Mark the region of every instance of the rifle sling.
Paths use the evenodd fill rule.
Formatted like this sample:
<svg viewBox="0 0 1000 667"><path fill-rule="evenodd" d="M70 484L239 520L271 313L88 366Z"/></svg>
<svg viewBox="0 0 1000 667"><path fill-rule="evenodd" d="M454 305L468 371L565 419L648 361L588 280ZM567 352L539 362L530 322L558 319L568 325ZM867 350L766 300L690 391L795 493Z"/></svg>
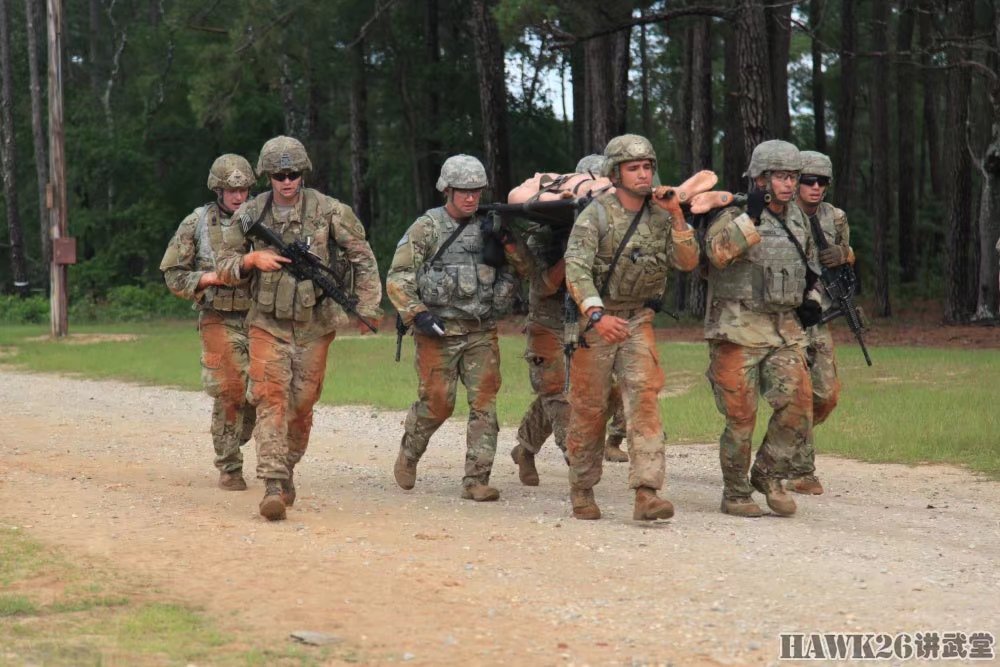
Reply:
<svg viewBox="0 0 1000 667"><path fill-rule="evenodd" d="M645 197L641 206L635 215L622 240L618 246L613 256L608 272L608 277L598 294L602 299L606 297L610 286L611 278L624 249L634 233L642 217L645 212L650 198Z"/></svg>

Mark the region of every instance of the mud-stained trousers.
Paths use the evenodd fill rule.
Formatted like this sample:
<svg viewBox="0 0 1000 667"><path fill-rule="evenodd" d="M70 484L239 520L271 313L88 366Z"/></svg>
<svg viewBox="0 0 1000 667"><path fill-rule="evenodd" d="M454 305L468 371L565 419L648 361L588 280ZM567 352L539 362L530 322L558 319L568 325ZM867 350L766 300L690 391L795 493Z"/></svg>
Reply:
<svg viewBox="0 0 1000 667"><path fill-rule="evenodd" d="M240 447L250 440L255 424L255 408L247 401L248 341L245 320L246 312L224 312L204 309L199 316L199 330L202 344L201 365L201 378L205 392L214 399L212 415L211 431L215 453L215 465L221 472L232 473L242 470L243 459Z"/></svg>
<svg viewBox="0 0 1000 667"><path fill-rule="evenodd" d="M565 383L565 362L562 331L534 323L529 323L527 329L527 347L525 358L529 366L529 379L536 397L529 406L521 421L517 434L518 443L532 454L537 454L549 436L553 434L557 447L566 455L565 441L569 419L569 402L563 390ZM610 423L607 428L608 438L617 444L623 441L626 434L624 410L620 388L615 381L609 399Z"/></svg>
<svg viewBox="0 0 1000 667"><path fill-rule="evenodd" d="M815 428L827 419L838 403L841 387L836 364L834 344L831 332L827 324L819 324L807 329L808 345L806 351L806 359L812 383L813 422L809 437L805 445L793 458L791 477L815 474L815 455L814 440Z"/></svg>
<svg viewBox="0 0 1000 667"><path fill-rule="evenodd" d="M488 485L496 450L498 427L496 411L496 397L501 384L499 347L496 329L467 334L441 337L413 333L416 349L415 362L418 378L418 400L413 403L406 418L401 446L404 455L412 461L418 461L426 450L431 437L454 411L458 379L465 385L469 406L463 486L470 487L476 484Z"/></svg>
<svg viewBox="0 0 1000 667"><path fill-rule="evenodd" d="M257 450L257 477L263 479L287 479L306 451L313 421L313 407L321 395L326 368L328 349L335 336L334 332L302 344L283 340L258 327L251 327L249 332L250 378L249 394L257 412L257 424L254 434Z"/></svg>
<svg viewBox="0 0 1000 667"><path fill-rule="evenodd" d="M593 331L584 334L589 346L576 349L571 362L570 419L567 438L567 450L570 465L569 480L572 489L590 489L599 482L602 474L605 429L614 374L621 388L625 416L629 459L629 487L635 489L641 487L660 489L664 483L665 469L664 437L659 409L658 395L665 383L656 348L652 324L653 314L649 309L641 309L628 320L629 336L623 343L610 344ZM606 311L606 315L614 315L625 318L630 314Z"/></svg>
<svg viewBox="0 0 1000 667"><path fill-rule="evenodd" d="M759 395L763 395L773 410L763 442L756 454L753 474L763 479L785 479L790 476L793 457L800 454L811 434L813 412L811 383L803 349L794 345L775 348L752 348L712 339L709 343L710 365L706 374L712 386L717 407L726 419L726 426L720 438L720 460L724 484L724 496L729 499L750 497L752 490L748 477Z"/></svg>

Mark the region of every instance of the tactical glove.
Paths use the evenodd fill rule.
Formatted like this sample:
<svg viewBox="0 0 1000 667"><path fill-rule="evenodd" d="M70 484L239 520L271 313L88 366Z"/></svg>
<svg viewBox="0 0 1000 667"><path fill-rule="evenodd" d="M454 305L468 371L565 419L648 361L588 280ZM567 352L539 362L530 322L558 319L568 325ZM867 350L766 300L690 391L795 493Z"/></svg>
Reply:
<svg viewBox="0 0 1000 667"><path fill-rule="evenodd" d="M820 323L822 319L822 308L819 302L813 299L806 299L795 311L799 318L804 329Z"/></svg>
<svg viewBox="0 0 1000 667"><path fill-rule="evenodd" d="M845 264L848 259L848 246L832 245L823 250L819 251L819 259L823 266L827 268L831 268Z"/></svg>
<svg viewBox="0 0 1000 667"><path fill-rule="evenodd" d="M755 226L759 225L762 212L770 199L770 195L764 191L756 190L747 195L746 213L754 222Z"/></svg>
<svg viewBox="0 0 1000 667"><path fill-rule="evenodd" d="M422 311L415 316L413 322L418 331L424 335L435 336L444 336L444 322L437 316L428 311Z"/></svg>

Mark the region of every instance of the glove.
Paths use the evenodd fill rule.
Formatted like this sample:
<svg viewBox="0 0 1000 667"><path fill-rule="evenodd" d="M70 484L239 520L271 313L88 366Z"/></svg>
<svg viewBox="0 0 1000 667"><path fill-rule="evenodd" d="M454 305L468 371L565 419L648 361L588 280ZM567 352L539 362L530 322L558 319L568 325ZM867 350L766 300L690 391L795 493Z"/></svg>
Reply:
<svg viewBox="0 0 1000 667"><path fill-rule="evenodd" d="M422 311L415 316L413 322L418 331L424 335L433 336L444 336L444 323L440 318L428 311Z"/></svg>
<svg viewBox="0 0 1000 667"><path fill-rule="evenodd" d="M799 318L804 329L820 323L822 319L822 308L820 303L813 299L806 299L795 311Z"/></svg>
<svg viewBox="0 0 1000 667"><path fill-rule="evenodd" d="M754 226L759 226L761 214L767 204L770 200L770 195L764 191L757 190L749 193L747 196L746 213L754 222Z"/></svg>
<svg viewBox="0 0 1000 667"><path fill-rule="evenodd" d="M848 251L846 246L832 245L819 252L819 259L823 266L827 268L833 268L845 264L848 258Z"/></svg>

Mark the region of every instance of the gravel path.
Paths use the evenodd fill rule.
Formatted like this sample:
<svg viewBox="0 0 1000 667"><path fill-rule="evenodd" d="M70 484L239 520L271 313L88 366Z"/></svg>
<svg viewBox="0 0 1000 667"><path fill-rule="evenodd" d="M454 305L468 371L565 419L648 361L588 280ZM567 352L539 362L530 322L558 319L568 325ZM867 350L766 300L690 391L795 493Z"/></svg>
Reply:
<svg viewBox="0 0 1000 667"><path fill-rule="evenodd" d="M669 446L667 491L678 512L673 520L652 525L633 522L625 465L609 464L596 494L605 518L593 523L570 518L564 462L550 443L539 458L541 487L521 488L508 453L515 441L512 429L502 429L493 483L503 492L498 503L478 504L458 499L464 448L463 424L453 421L441 429L421 463L416 490L401 492L390 477L404 414L359 407L319 408L309 452L296 473L300 497L285 523L267 524L255 512L263 489L256 479L245 494L217 491L208 433L209 399L198 393L0 370L0 382L0 522L89 558L101 558L217 615L223 627L250 629L274 643L301 629L335 633L363 662L423 664L623 664L729 665L778 663L778 632L912 632L928 630L1000 633L1000 485L954 467L877 465L821 456L819 465L828 494L799 500L798 516L740 519L719 514L720 476L713 445Z"/></svg>

